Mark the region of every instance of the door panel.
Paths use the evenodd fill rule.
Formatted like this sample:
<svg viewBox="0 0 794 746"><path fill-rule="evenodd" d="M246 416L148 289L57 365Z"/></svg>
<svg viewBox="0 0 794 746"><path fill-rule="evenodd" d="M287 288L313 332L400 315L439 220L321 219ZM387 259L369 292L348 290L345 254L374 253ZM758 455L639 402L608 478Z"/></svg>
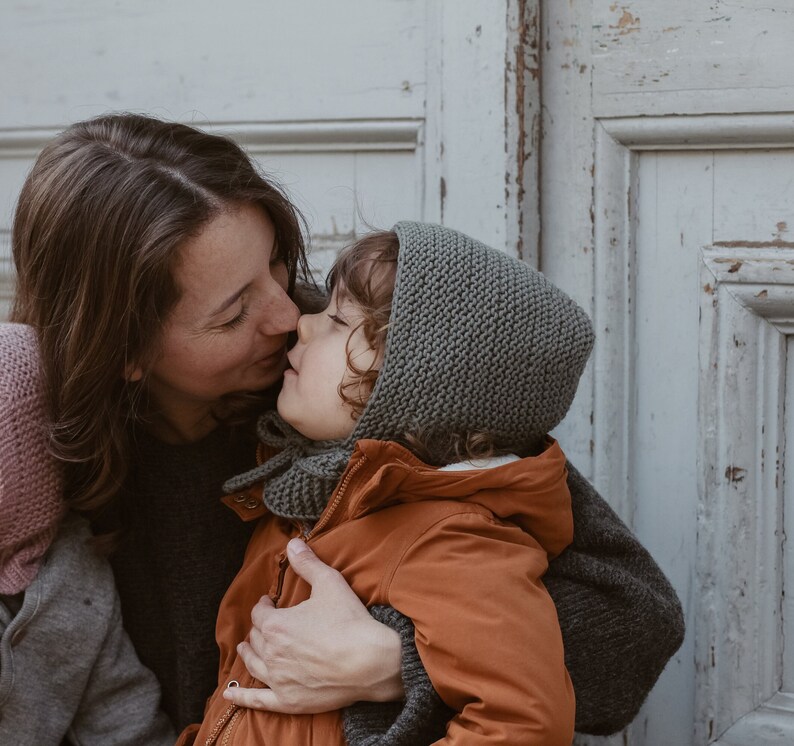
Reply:
<svg viewBox="0 0 794 746"><path fill-rule="evenodd" d="M794 28L794 5L716 2L623 3L592 0L580 3L544 3L542 202L542 269L592 309L598 336L592 367L592 387L579 393L576 411L562 427L561 441L570 434L597 485L637 532L673 582L684 605L688 635L635 722L625 733L611 739L579 739L592 744L764 744L794 742L790 640L794 626L787 589L794 567L785 546L791 490L784 480L791 372L787 362L794 311L794 245L788 232L794 218L794 116L790 113L792 64L784 48Z"/></svg>
<svg viewBox="0 0 794 746"><path fill-rule="evenodd" d="M58 0L46 3L0 3L0 66L9 73L0 78L0 319L12 290L8 270L10 217L23 177L44 142L69 123L110 110L138 110L232 135L285 184L306 215L316 252L310 261L321 271L328 266L336 249L369 226L389 228L396 219L420 219L452 225L513 254L521 252L524 225L537 227L536 203L526 210L534 219L523 222L523 194L537 186L531 164L538 165L533 142L519 134L525 116L538 101L522 94L538 81L524 74L524 57L532 55L523 37L524 3L519 0L354 0L341 4L310 0L287 3L271 0L103 2L99 0Z"/></svg>

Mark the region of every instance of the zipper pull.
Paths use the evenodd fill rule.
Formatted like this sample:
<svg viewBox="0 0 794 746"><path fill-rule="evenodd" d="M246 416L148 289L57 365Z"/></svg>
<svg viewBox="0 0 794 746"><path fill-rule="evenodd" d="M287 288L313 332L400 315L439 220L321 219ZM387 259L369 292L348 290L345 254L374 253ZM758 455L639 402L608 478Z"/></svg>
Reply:
<svg viewBox="0 0 794 746"><path fill-rule="evenodd" d="M278 606L279 601L282 593L284 580L287 569L289 565L289 560L285 551L280 554L278 564L279 568L279 572L276 590L271 596L274 606Z"/></svg>

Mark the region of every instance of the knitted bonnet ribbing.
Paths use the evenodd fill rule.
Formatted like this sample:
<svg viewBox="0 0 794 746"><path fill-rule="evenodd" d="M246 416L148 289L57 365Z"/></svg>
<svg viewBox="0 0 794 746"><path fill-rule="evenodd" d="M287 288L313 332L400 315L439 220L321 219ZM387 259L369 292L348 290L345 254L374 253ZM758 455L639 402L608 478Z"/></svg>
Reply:
<svg viewBox="0 0 794 746"><path fill-rule="evenodd" d="M35 577L43 557L55 535L62 510L60 469L48 450L48 431L36 336L33 328L20 324L0 323L0 594L15 594L25 589Z"/></svg>
<svg viewBox="0 0 794 746"><path fill-rule="evenodd" d="M399 241L396 279L383 365L370 398L350 438L336 443L312 444L289 427L273 412L265 414L259 424L260 439L283 450L278 457L226 484L232 492L263 478L268 480L263 499L278 516L318 517L359 438L398 439L420 427L431 449L435 434L488 432L498 446L520 449L555 427L568 411L593 344L592 324L583 310L535 269L462 233L437 225L401 221L394 229Z"/></svg>

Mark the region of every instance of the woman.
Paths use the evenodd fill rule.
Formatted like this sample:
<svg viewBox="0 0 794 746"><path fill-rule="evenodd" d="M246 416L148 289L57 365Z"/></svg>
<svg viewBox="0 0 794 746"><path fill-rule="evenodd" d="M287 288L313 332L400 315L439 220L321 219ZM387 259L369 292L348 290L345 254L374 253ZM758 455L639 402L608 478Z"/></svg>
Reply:
<svg viewBox="0 0 794 746"><path fill-rule="evenodd" d="M163 686L165 708L176 726L200 719L204 700L214 688L218 657L213 640L215 616L221 596L239 567L259 504L217 500L222 482L254 465L253 418L272 403L284 368L288 335L295 329L299 305L309 299L300 217L285 196L255 170L247 156L231 141L180 125L134 115L110 115L71 126L44 149L22 189L11 238L18 279L13 318L38 329L53 418L52 448L68 465L66 495L71 506L91 517L98 535L109 539L126 626L143 662L153 670ZM675 594L651 559L593 490L571 469L576 539L571 548L552 564L546 582L558 608L566 646L566 660L577 692L577 729L600 734L615 731L631 719L683 635L681 611ZM243 654L250 672L271 688L238 693L242 705L312 713L362 700L401 699L400 652L405 680L417 662L406 620L386 614L404 640L371 618L339 577L305 551L294 564L315 585L312 600L294 609L276 610L265 599L251 612L255 629Z"/></svg>

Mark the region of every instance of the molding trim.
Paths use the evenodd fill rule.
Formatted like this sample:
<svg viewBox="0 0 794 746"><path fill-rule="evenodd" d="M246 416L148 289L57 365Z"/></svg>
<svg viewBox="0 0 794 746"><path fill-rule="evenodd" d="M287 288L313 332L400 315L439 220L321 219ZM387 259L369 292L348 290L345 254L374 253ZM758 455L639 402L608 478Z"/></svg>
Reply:
<svg viewBox="0 0 794 746"><path fill-rule="evenodd" d="M367 120L320 120L285 122L261 122L187 123L213 133L230 136L245 146L252 155L277 152L409 151L416 151L420 144L424 119L371 119ZM59 133L64 127L34 129L12 129L0 130L0 158L31 158L36 156L46 142Z"/></svg>
<svg viewBox="0 0 794 746"><path fill-rule="evenodd" d="M697 578L695 663L698 671L695 729L697 743L707 743L719 735L721 744L766 744L762 733L794 732L794 697L779 691L782 677L783 617L784 455L778 450L785 441L787 331L794 329L794 249L766 250L707 248L702 251L700 345L701 355L698 416L700 432Z"/></svg>
<svg viewBox="0 0 794 746"><path fill-rule="evenodd" d="M743 717L715 742L712 746L780 746L787 744L794 743L794 695L779 693L751 713Z"/></svg>
<svg viewBox="0 0 794 746"><path fill-rule="evenodd" d="M13 271L10 254L10 231L6 229L0 229L0 321L7 319L10 309L14 283L12 276Z"/></svg>
<svg viewBox="0 0 794 746"><path fill-rule="evenodd" d="M605 130L613 139L634 150L660 150L754 148L794 148L794 113L770 113L766 114L726 115L687 115L607 118L598 120Z"/></svg>

